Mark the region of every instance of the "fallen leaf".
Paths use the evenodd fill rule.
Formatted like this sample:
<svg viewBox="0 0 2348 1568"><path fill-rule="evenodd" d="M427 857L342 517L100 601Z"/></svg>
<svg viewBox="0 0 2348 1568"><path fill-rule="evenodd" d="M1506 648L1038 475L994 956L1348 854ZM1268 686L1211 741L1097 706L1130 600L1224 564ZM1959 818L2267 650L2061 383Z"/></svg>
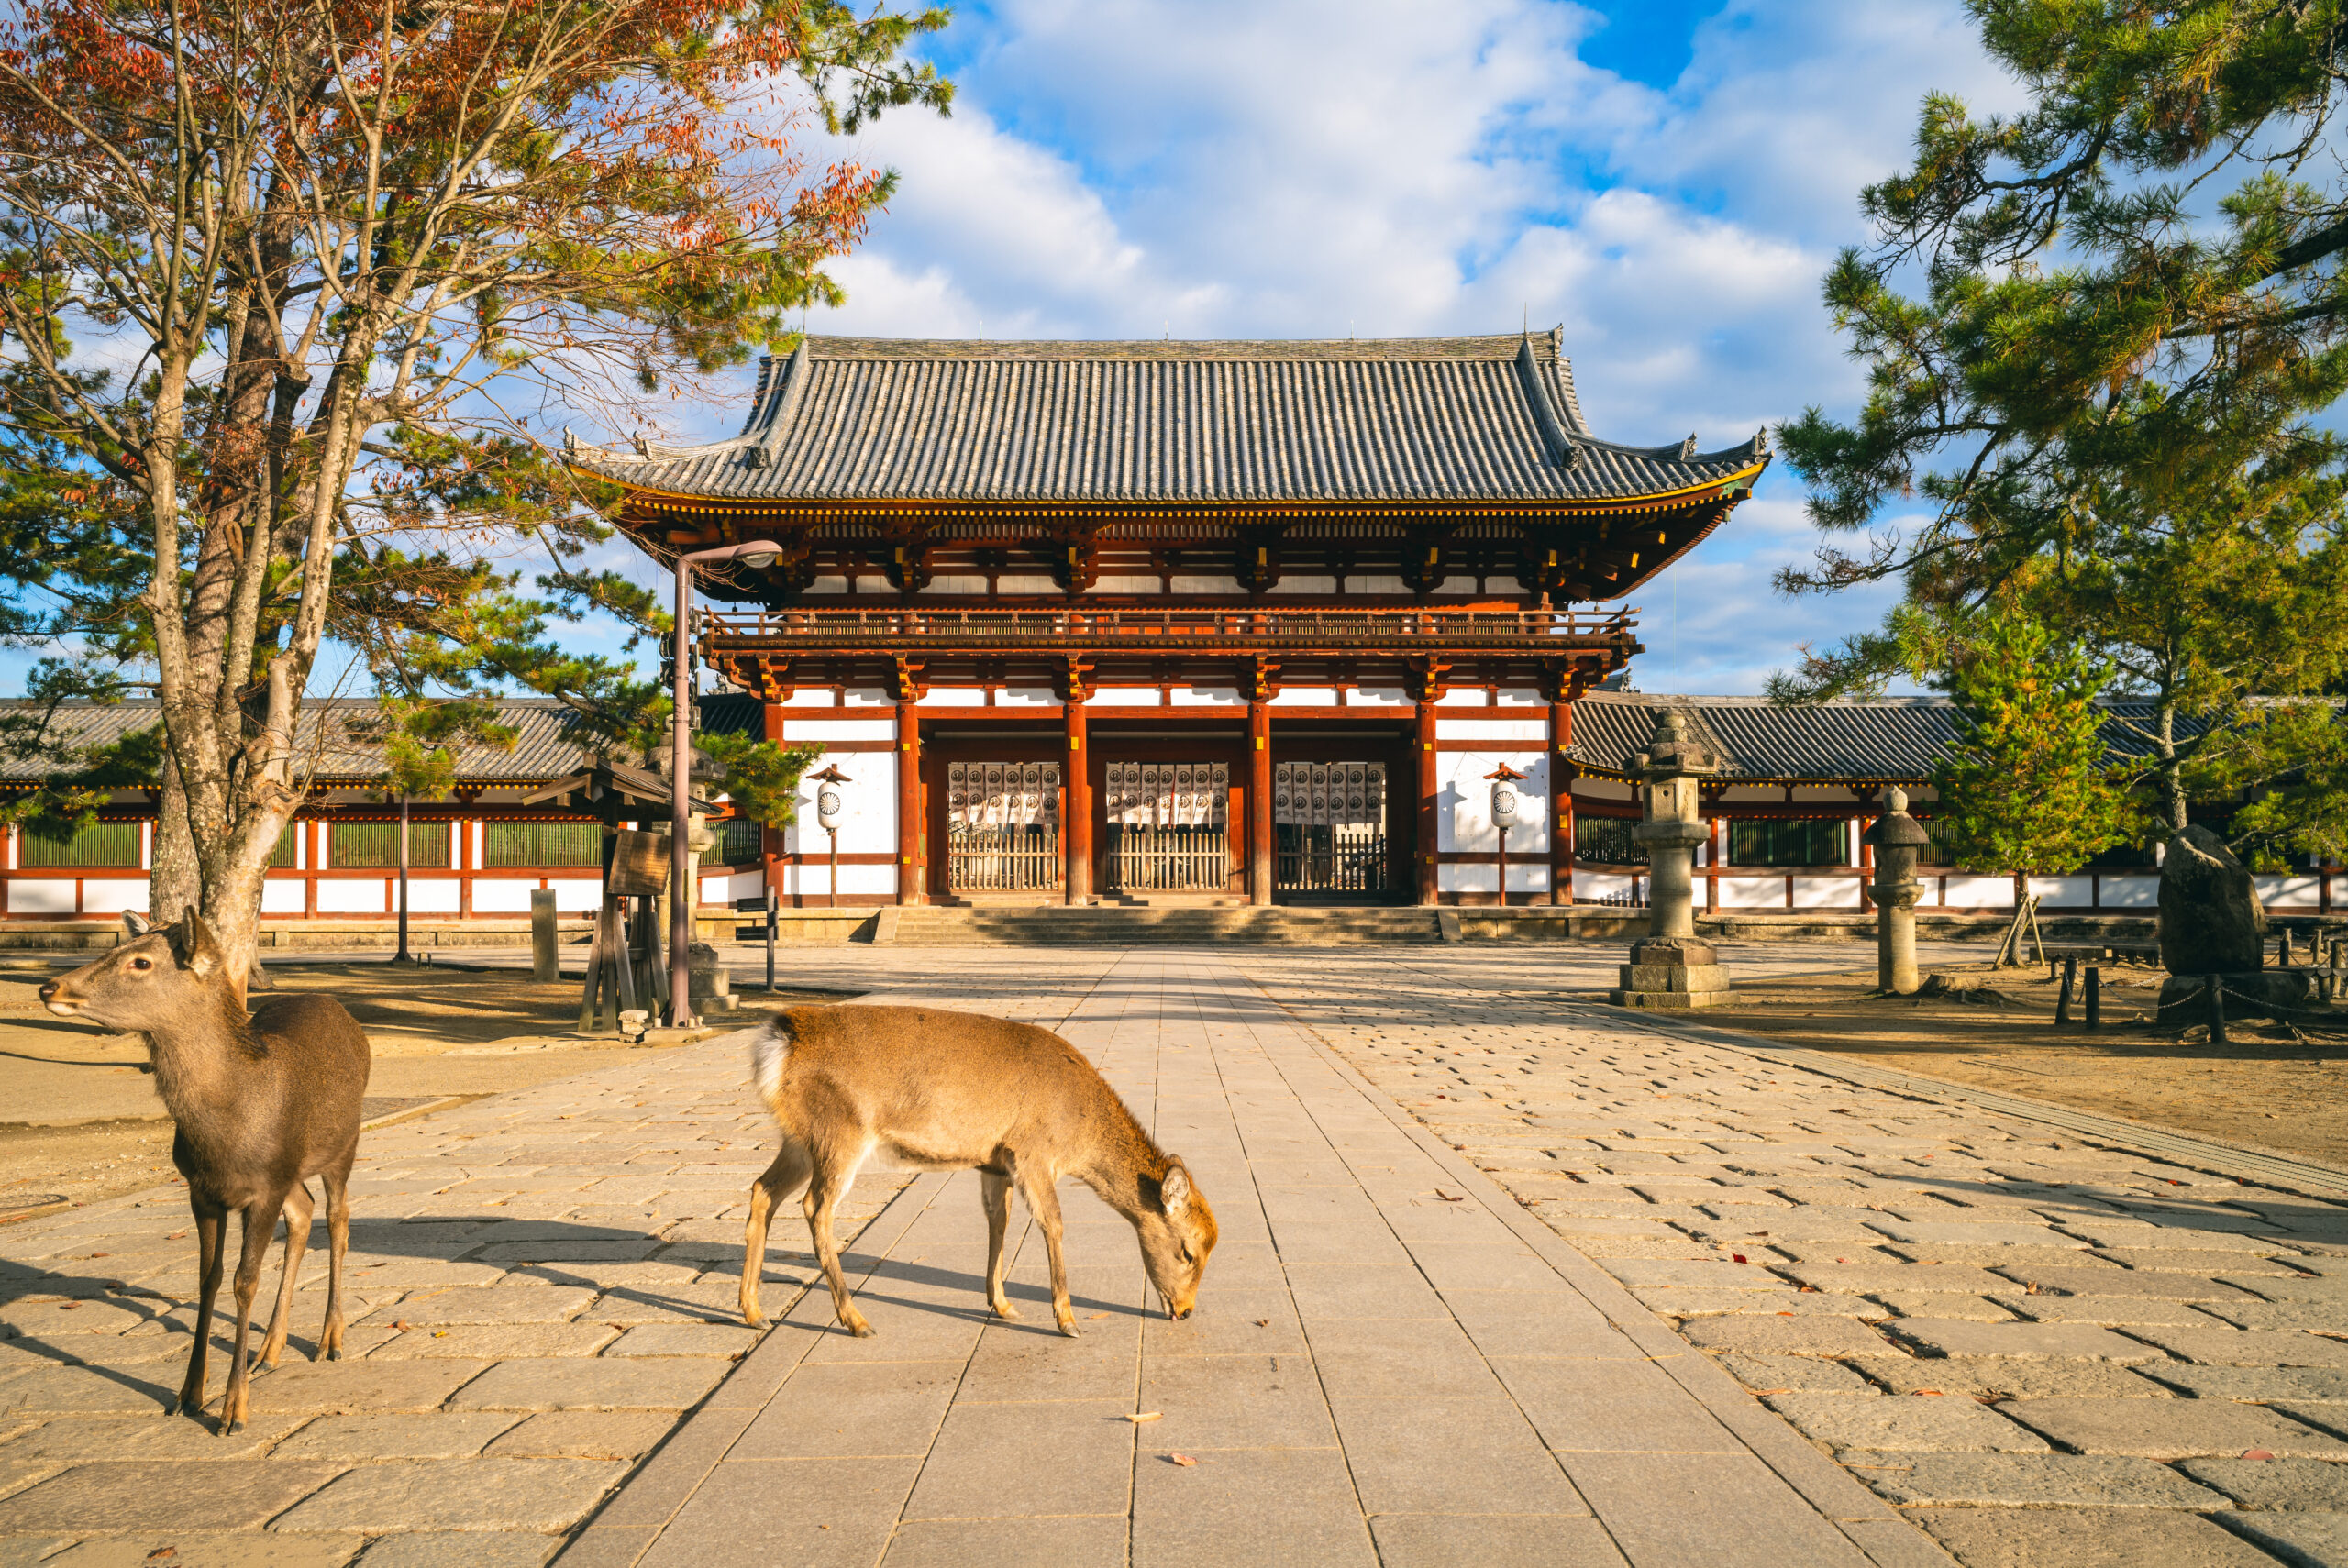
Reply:
<svg viewBox="0 0 2348 1568"><path fill-rule="evenodd" d="M79 1303L75 1302L65 1302L61 1304L61 1310L72 1310L78 1309Z"/></svg>
<svg viewBox="0 0 2348 1568"><path fill-rule="evenodd" d="M1733 1262L1738 1264L1744 1264L1747 1261L1746 1255L1742 1253L1732 1253Z"/></svg>
<svg viewBox="0 0 2348 1568"><path fill-rule="evenodd" d="M2240 1457L2244 1460L2262 1461L2272 1460L2275 1456L2271 1451L2261 1449L2252 1449L2244 1452Z"/></svg>
<svg viewBox="0 0 2348 1568"><path fill-rule="evenodd" d="M94 1252L86 1255L90 1259L95 1259L106 1257L111 1254L106 1252Z"/></svg>
<svg viewBox="0 0 2348 1568"><path fill-rule="evenodd" d="M1917 1397L1942 1397L1943 1391L1931 1388L1920 1388L1912 1391L1913 1395Z"/></svg>
<svg viewBox="0 0 2348 1568"><path fill-rule="evenodd" d="M183 1239L189 1232L183 1229L167 1234L166 1239L173 1240Z"/></svg>
<svg viewBox="0 0 2348 1568"><path fill-rule="evenodd" d="M1168 1457L1171 1463L1184 1467L1194 1467L1199 1463L1196 1459L1180 1452L1170 1452Z"/></svg>
<svg viewBox="0 0 2348 1568"><path fill-rule="evenodd" d="M146 1561L154 1562L171 1559L176 1555L176 1548L165 1546L154 1550L147 1554Z"/></svg>
<svg viewBox="0 0 2348 1568"><path fill-rule="evenodd" d="M1162 1418L1163 1412L1159 1411L1128 1413L1126 1419L1131 1422L1137 1424L1155 1421Z"/></svg>
<svg viewBox="0 0 2348 1568"><path fill-rule="evenodd" d="M1268 1327L1269 1320L1255 1320L1256 1326L1262 1327Z"/></svg>
<svg viewBox="0 0 2348 1568"><path fill-rule="evenodd" d="M410 1323L404 1320L399 1320L394 1322L393 1326L396 1331L405 1331L411 1327Z"/></svg>
<svg viewBox="0 0 2348 1568"><path fill-rule="evenodd" d="M434 1331L432 1337L448 1337L449 1331Z"/></svg>

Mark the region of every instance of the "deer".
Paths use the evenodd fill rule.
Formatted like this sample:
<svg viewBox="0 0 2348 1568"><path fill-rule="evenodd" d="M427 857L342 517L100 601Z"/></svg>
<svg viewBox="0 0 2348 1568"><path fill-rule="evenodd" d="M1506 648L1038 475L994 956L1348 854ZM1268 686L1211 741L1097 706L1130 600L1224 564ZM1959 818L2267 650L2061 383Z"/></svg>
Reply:
<svg viewBox="0 0 2348 1568"><path fill-rule="evenodd" d="M750 1187L740 1307L748 1326L764 1324L759 1296L770 1218L776 1204L803 1190L803 1209L839 1324L858 1339L876 1332L853 1302L839 1263L834 1215L862 1169L978 1170L989 1239L985 1287L990 1309L999 1320L1020 1316L1003 1292L1004 1250L1013 1187L1042 1231L1047 1250L1055 1320L1063 1336L1079 1336L1067 1279L1056 1179L1068 1175L1088 1186L1135 1229L1146 1272L1171 1320L1190 1317L1217 1232L1214 1216L1181 1159L1162 1152L1097 1069L1066 1039L1036 1025L927 1008L842 1006L786 1009L754 1033L749 1045L751 1081L781 1132L781 1152Z"/></svg>
<svg viewBox="0 0 2348 1568"><path fill-rule="evenodd" d="M145 1036L156 1088L176 1124L172 1159L186 1182L198 1237L200 1294L194 1345L182 1387L168 1412L197 1416L203 1408L211 1320L223 1272L224 1226L230 1212L242 1210L242 1240L235 1277L236 1331L218 1434L232 1436L248 1419L248 1340L253 1297L277 1220L288 1218L282 1275L258 1360L274 1368L282 1352L316 1206L305 1184L316 1177L327 1207L330 1262L325 1318L315 1358L341 1359L344 1332L340 1286L350 1213L348 1182L357 1150L371 1050L364 1032L338 1000L315 994L273 995L247 1016L242 974L231 972L223 944L195 910L188 907L176 923L160 929L126 919L129 938L100 959L41 986L39 996L50 1013Z"/></svg>

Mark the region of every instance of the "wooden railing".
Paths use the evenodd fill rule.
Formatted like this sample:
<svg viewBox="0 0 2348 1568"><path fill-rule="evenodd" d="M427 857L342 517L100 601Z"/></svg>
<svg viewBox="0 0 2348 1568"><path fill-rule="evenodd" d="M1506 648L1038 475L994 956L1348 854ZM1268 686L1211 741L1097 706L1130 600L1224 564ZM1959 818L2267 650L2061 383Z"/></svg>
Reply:
<svg viewBox="0 0 2348 1568"><path fill-rule="evenodd" d="M1029 891L1053 889L1062 885L1063 862L1058 828L987 829L953 828L949 837L949 887L956 891Z"/></svg>
<svg viewBox="0 0 2348 1568"><path fill-rule="evenodd" d="M1187 645L1400 646L1426 645L1520 646L1632 638L1635 632L1634 612L1401 610L953 610L797 609L707 613L704 624L713 639L748 642L899 648L931 646L1098 647L1156 641L1174 649Z"/></svg>
<svg viewBox="0 0 2348 1568"><path fill-rule="evenodd" d="M1220 827L1156 828L1111 824L1112 848L1107 859L1111 878L1110 891L1225 891L1231 872L1231 857L1227 830Z"/></svg>
<svg viewBox="0 0 2348 1568"><path fill-rule="evenodd" d="M1380 893L1389 889L1388 845L1383 834L1332 840L1325 830L1301 832L1284 823L1279 830L1280 843L1277 856L1277 887L1283 891L1309 891Z"/></svg>

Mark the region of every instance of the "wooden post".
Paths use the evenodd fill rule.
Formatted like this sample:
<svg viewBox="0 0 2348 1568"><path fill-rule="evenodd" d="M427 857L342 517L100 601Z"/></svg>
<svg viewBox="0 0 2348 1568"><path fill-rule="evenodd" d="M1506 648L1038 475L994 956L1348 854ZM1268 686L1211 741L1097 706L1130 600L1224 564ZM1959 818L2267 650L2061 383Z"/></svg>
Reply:
<svg viewBox="0 0 2348 1568"><path fill-rule="evenodd" d="M1269 702L1258 700L1248 703L1248 778L1246 804L1247 826L1246 846L1250 903L1260 907L1273 904L1276 884L1269 713Z"/></svg>
<svg viewBox="0 0 2348 1568"><path fill-rule="evenodd" d="M2212 974L2204 978L2210 1044L2224 1045L2230 1043L2224 1010L2221 977Z"/></svg>
<svg viewBox="0 0 2348 1568"><path fill-rule="evenodd" d="M1437 796L1436 708L1432 701L1421 701L1415 704L1416 788L1417 791L1416 902L1422 906L1437 903Z"/></svg>
<svg viewBox="0 0 2348 1568"><path fill-rule="evenodd" d="M895 902L903 907L925 903L921 813L920 757L916 706L914 701L901 700L897 704L898 869Z"/></svg>
<svg viewBox="0 0 2348 1568"><path fill-rule="evenodd" d="M1567 755L1573 744L1572 706L1570 701L1554 701L1549 703L1549 739L1551 831L1549 889L1549 904L1569 906L1573 901L1573 801L1571 785L1577 770Z"/></svg>
<svg viewBox="0 0 2348 1568"><path fill-rule="evenodd" d="M2100 1028L2100 967L2091 964L2086 970L2084 1005L2085 1009L2084 1026L2087 1032L2093 1032Z"/></svg>
<svg viewBox="0 0 2348 1568"><path fill-rule="evenodd" d="M542 984L559 980L556 894L552 889L532 889L530 895L532 938L533 980Z"/></svg>
<svg viewBox="0 0 2348 1568"><path fill-rule="evenodd" d="M2071 1021L2071 1012L2075 989L2077 978L2078 960L2075 954L2063 958L2061 988L2058 998L2054 1021L2057 1028L2067 1027Z"/></svg>
<svg viewBox="0 0 2348 1568"><path fill-rule="evenodd" d="M771 995L777 990L776 975L776 949L778 920L778 900L775 889L770 885L766 889L765 917L766 990Z"/></svg>
<svg viewBox="0 0 2348 1568"><path fill-rule="evenodd" d="M1092 891L1092 804L1089 776L1089 749L1086 712L1080 694L1071 690L1063 704L1066 745L1064 816L1063 821L1065 855L1064 900L1070 906L1090 904Z"/></svg>

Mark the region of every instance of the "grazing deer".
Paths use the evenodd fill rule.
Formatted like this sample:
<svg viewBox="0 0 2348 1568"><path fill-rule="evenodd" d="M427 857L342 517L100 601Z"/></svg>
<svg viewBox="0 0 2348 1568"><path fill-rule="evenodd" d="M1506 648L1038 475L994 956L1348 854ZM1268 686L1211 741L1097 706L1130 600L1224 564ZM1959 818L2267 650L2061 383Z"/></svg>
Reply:
<svg viewBox="0 0 2348 1568"><path fill-rule="evenodd" d="M838 1260L834 1213L861 1168L978 1169L989 1233L986 1294L995 1316L1017 1317L1003 1289L1004 1249L1013 1184L1045 1234L1056 1320L1063 1335L1078 1334L1066 1275L1056 1179L1065 1175L1081 1181L1135 1226L1148 1277L1174 1319L1189 1317L1218 1227L1181 1160L1162 1152L1097 1070L1068 1042L1042 1028L993 1018L919 1008L828 1007L791 1009L774 1018L751 1042L752 1079L781 1131L781 1151L751 1189L741 1296L742 1315L752 1328L763 1323L759 1293L772 1206L805 1187L803 1211L840 1322L858 1338L875 1331L852 1302Z"/></svg>
<svg viewBox="0 0 2348 1568"><path fill-rule="evenodd" d="M176 1123L172 1161L186 1180L199 1239L200 1299L189 1366L172 1413L202 1409L211 1318L223 1268L223 1224L231 1210L243 1210L243 1235L235 1282L237 1310L234 1358L221 1413L220 1435L231 1435L246 1417L249 1393L246 1353L251 1303L280 1213L289 1218L283 1272L260 1360L275 1366L285 1342L294 1295L315 1209L305 1180L320 1178L327 1211L331 1266L319 1355L339 1360L343 1332L340 1279L349 1234L348 1177L355 1156L371 1054L364 1032L338 1001L314 993L272 997L249 1017L214 932L191 908L169 929L132 925L132 938L101 959L39 988L48 1010L147 1038L157 1088Z"/></svg>

